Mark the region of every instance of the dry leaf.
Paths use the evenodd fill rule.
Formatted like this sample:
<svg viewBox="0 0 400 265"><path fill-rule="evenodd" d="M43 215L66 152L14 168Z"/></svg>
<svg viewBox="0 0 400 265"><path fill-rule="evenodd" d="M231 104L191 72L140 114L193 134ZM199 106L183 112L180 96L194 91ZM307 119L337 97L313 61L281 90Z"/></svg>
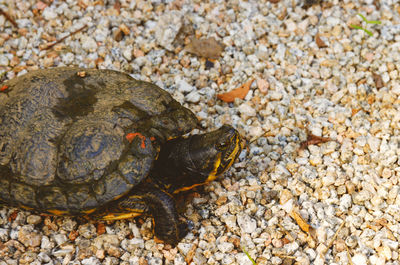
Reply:
<svg viewBox="0 0 400 265"><path fill-rule="evenodd" d="M18 214L18 211L13 211L10 215L8 219L9 222L14 221L16 218Z"/></svg>
<svg viewBox="0 0 400 265"><path fill-rule="evenodd" d="M358 112L362 110L362 108L352 108L352 116L351 114L352 117L358 113Z"/></svg>
<svg viewBox="0 0 400 265"><path fill-rule="evenodd" d="M195 38L191 38L190 43L184 48L189 52L195 54L195 55L205 57L205 58L218 59L224 49L224 46L215 40L216 39L212 37L207 39L202 39L200 40Z"/></svg>
<svg viewBox="0 0 400 265"><path fill-rule="evenodd" d="M106 231L105 224L103 223L98 223L97 226L97 234L100 235L104 234Z"/></svg>
<svg viewBox="0 0 400 265"><path fill-rule="evenodd" d="M378 74L372 73L372 76L374 81L377 88L378 89L379 89L385 86L384 81L383 83L382 77Z"/></svg>
<svg viewBox="0 0 400 265"><path fill-rule="evenodd" d="M69 233L68 238L72 241L73 241L79 236L79 232L75 230L73 230Z"/></svg>
<svg viewBox="0 0 400 265"><path fill-rule="evenodd" d="M292 210L290 213L290 215L296 222L303 231L308 233L310 229L310 226L302 217L296 210Z"/></svg>
<svg viewBox="0 0 400 265"><path fill-rule="evenodd" d="M328 47L325 43L320 37L319 34L316 34L315 39L316 43L319 48L324 48Z"/></svg>
<svg viewBox="0 0 400 265"><path fill-rule="evenodd" d="M244 99L247 94L254 79L251 79L251 80L247 82L241 86L226 93L221 94L217 94L217 98L225 102L233 102L235 98L237 98Z"/></svg>
<svg viewBox="0 0 400 265"><path fill-rule="evenodd" d="M309 145L315 145L320 143L324 143L330 141L332 141L332 139L328 137L322 137L311 134L308 134L307 136L307 140L301 143L300 149L304 149Z"/></svg>
<svg viewBox="0 0 400 265"><path fill-rule="evenodd" d="M4 85L0 88L0 92L2 92L6 91L9 87L8 85Z"/></svg>

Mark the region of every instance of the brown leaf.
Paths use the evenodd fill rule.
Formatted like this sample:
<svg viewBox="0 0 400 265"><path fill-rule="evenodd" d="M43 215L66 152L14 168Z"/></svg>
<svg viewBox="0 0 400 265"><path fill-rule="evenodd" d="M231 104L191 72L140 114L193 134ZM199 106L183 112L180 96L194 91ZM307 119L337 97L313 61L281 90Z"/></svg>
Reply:
<svg viewBox="0 0 400 265"><path fill-rule="evenodd" d="M308 233L310 229L310 226L302 217L296 210L292 210L290 213L290 215L296 222L303 231Z"/></svg>
<svg viewBox="0 0 400 265"><path fill-rule="evenodd" d="M9 222L11 222L15 220L18 214L18 211L13 211L10 215L8 219Z"/></svg>
<svg viewBox="0 0 400 265"><path fill-rule="evenodd" d="M320 143L324 143L330 141L332 141L332 139L328 137L322 137L311 134L308 134L307 139L307 140L301 143L300 149L304 149L309 145L315 145Z"/></svg>
<svg viewBox="0 0 400 265"><path fill-rule="evenodd" d="M69 233L68 238L72 241L73 241L78 237L79 233L78 231L74 230L73 230Z"/></svg>
<svg viewBox="0 0 400 265"><path fill-rule="evenodd" d="M207 39L202 39L200 40L195 38L191 38L190 42L185 48L188 52L192 53L198 56L205 57L205 58L218 59L221 55L222 51L224 50L224 46L220 43L215 40L216 39L212 37Z"/></svg>
<svg viewBox="0 0 400 265"><path fill-rule="evenodd" d="M358 112L362 110L362 108L352 108L352 116L351 114L352 117L358 113Z"/></svg>
<svg viewBox="0 0 400 265"><path fill-rule="evenodd" d="M104 234L106 230L105 228L105 224L100 222L100 223L97 224L97 234L100 235Z"/></svg>
<svg viewBox="0 0 400 265"><path fill-rule="evenodd" d="M6 91L9 87L8 85L4 85L0 87L0 92L2 92Z"/></svg>
<svg viewBox="0 0 400 265"><path fill-rule="evenodd" d="M315 39L316 43L319 48L324 48L328 47L325 43L320 37L319 34L316 34Z"/></svg>
<svg viewBox="0 0 400 265"><path fill-rule="evenodd" d="M378 74L372 73L372 76L374 81L377 88L378 89L379 89L385 86L384 81L383 83L382 77Z"/></svg>
<svg viewBox="0 0 400 265"><path fill-rule="evenodd" d="M245 83L239 87L228 92L221 94L217 94L217 98L225 102L233 102L235 98L237 98L244 99L247 94L254 79L251 79L251 80Z"/></svg>

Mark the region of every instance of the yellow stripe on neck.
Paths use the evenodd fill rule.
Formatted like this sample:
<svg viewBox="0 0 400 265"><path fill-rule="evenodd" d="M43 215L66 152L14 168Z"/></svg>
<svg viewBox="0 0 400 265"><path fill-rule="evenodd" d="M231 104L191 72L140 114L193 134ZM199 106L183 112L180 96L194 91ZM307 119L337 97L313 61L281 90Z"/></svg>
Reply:
<svg viewBox="0 0 400 265"><path fill-rule="evenodd" d="M221 153L218 153L217 156L217 158L214 164L214 168L212 172L210 173L205 182L206 183L212 181L216 179L218 175L217 174L218 169L221 163Z"/></svg>

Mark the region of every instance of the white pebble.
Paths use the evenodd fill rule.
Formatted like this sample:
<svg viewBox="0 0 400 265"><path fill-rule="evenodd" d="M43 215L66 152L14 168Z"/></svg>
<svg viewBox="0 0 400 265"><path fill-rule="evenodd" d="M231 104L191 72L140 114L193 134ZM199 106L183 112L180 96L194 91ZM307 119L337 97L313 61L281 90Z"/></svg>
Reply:
<svg viewBox="0 0 400 265"><path fill-rule="evenodd" d="M367 258L364 254L358 253L356 254L352 257L352 261L354 265L363 265L367 264Z"/></svg>
<svg viewBox="0 0 400 265"><path fill-rule="evenodd" d="M95 52L97 48L97 44L95 40L92 38L88 36L83 36L81 39L82 44L82 48L86 51L91 52Z"/></svg>
<svg viewBox="0 0 400 265"><path fill-rule="evenodd" d="M235 255L236 263L236 264L247 265L251 265L253 264L250 259L249 259L245 253L239 253Z"/></svg>
<svg viewBox="0 0 400 265"><path fill-rule="evenodd" d="M256 220L252 219L249 215L242 213L241 213L237 215L237 221L240 227L244 233L249 233L249 234L253 233L256 229L257 228L257 224Z"/></svg>
<svg viewBox="0 0 400 265"><path fill-rule="evenodd" d="M49 21L49 20L53 20L53 19L57 18L58 15L57 14L54 9L50 7L46 7L43 12L42 15L45 19Z"/></svg>
<svg viewBox="0 0 400 265"><path fill-rule="evenodd" d="M200 100L200 95L197 91L193 91L187 95L186 96L186 101L193 103L198 103Z"/></svg>
<svg viewBox="0 0 400 265"><path fill-rule="evenodd" d="M248 103L245 103L241 104L238 108L239 112L244 115L249 116L249 117L256 116L256 112L254 108L250 106L249 105Z"/></svg>
<svg viewBox="0 0 400 265"><path fill-rule="evenodd" d="M234 249L234 245L232 243L228 242L220 242L217 246L220 251L224 253L228 253L232 251Z"/></svg>
<svg viewBox="0 0 400 265"><path fill-rule="evenodd" d="M0 66L8 66L9 64L9 60L4 54L0 54Z"/></svg>
<svg viewBox="0 0 400 265"><path fill-rule="evenodd" d="M179 243L177 247L180 252L184 255L186 256L188 252L189 252L193 245L194 244L188 243Z"/></svg>
<svg viewBox="0 0 400 265"><path fill-rule="evenodd" d="M195 88L189 84L183 79L179 79L177 82L178 88L180 92L184 93L188 93L192 92Z"/></svg>

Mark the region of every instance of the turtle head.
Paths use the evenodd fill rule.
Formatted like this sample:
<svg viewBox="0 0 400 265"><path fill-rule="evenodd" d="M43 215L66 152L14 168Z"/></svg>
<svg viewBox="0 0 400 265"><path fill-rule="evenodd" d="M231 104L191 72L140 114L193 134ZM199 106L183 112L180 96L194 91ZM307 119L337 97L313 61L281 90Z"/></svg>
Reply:
<svg viewBox="0 0 400 265"><path fill-rule="evenodd" d="M162 147L152 174L155 180L166 190L172 193L188 190L196 186L212 181L227 170L233 164L243 148L240 133L230 126L225 125L214 131L208 133L190 136L186 138L181 137L170 140Z"/></svg>
<svg viewBox="0 0 400 265"><path fill-rule="evenodd" d="M193 171L193 173L206 178L204 181L205 183L213 180L217 177L225 172L233 163L241 152L243 146L240 135L237 130L227 125L225 125L217 130L204 134L191 136L189 143L189 157L194 166L189 169Z"/></svg>

